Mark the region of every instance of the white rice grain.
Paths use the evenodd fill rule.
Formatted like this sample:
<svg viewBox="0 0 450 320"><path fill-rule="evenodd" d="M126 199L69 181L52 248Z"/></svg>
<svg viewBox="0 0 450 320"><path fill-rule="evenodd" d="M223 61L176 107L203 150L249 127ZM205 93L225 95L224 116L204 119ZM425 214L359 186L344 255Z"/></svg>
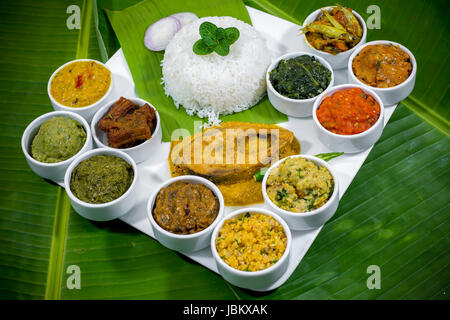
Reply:
<svg viewBox="0 0 450 320"><path fill-rule="evenodd" d="M202 118L207 118L209 125L220 123L219 115L225 115L245 110L256 104L266 93L265 73L271 61L271 57L264 40L256 30L250 25L231 17L204 17L185 26L178 32L167 46L162 63L163 82L166 95L172 97L177 108L182 105L189 115L197 115ZM208 55L196 55L192 49L194 43L201 38L199 32L199 27L203 21L209 21L222 28L235 27L239 29L240 35L239 39L230 46L230 53L224 57L214 52Z"/></svg>

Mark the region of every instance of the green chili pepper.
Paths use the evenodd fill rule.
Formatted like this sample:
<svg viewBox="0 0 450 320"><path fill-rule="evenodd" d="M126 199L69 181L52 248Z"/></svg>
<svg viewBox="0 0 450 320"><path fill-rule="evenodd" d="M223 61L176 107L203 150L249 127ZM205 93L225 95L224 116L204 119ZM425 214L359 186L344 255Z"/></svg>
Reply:
<svg viewBox="0 0 450 320"><path fill-rule="evenodd" d="M262 168L254 174L254 177L255 181L260 182L262 181L269 168Z"/></svg>
<svg viewBox="0 0 450 320"><path fill-rule="evenodd" d="M330 153L321 153L314 156L322 159L326 161L328 161L339 156L340 156L344 154L344 152L334 152Z"/></svg>

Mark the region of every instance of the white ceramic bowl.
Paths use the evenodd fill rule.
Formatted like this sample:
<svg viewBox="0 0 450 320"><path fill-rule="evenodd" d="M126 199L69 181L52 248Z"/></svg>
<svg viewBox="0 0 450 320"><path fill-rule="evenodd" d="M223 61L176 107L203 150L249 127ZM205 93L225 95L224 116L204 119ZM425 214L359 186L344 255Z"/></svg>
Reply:
<svg viewBox="0 0 450 320"><path fill-rule="evenodd" d="M292 52L294 53L289 53L278 58L270 65L266 73L266 80L268 97L270 102L277 110L289 116L296 117L310 117L312 114L312 108L316 99L320 94L315 97L307 99L294 99L286 97L277 92L273 87L270 80L270 72L277 67L280 61L289 59L304 55L312 56L324 66L331 71L331 79L327 89L334 85L334 73L329 63L324 59L314 54L303 52Z"/></svg>
<svg viewBox="0 0 450 320"><path fill-rule="evenodd" d="M201 177L188 175L173 178L161 184L154 192L149 199L147 205L147 214L151 224L154 236L161 244L170 249L185 253L194 252L208 247L212 233L215 227L222 218L224 210L224 199L219 189L213 183L206 179ZM219 211L215 220L206 228L196 233L186 235L176 234L163 229L155 220L152 213L157 196L161 189L166 187L177 181L181 181L196 184L203 184L213 192L219 201Z"/></svg>
<svg viewBox="0 0 450 320"><path fill-rule="evenodd" d="M108 102L111 97L111 94L113 90L113 74L110 69L104 64L96 60L90 59L76 59L78 60L73 60L66 63L60 67L53 73L48 82L47 91L52 105L55 110L70 111L79 114L90 123L92 118L96 112L103 104ZM52 97L51 92L51 83L54 77L63 67L77 61L93 61L101 65L111 72L111 82L110 86L108 90L102 98L90 105L78 108L71 107L63 105L58 102Z"/></svg>
<svg viewBox="0 0 450 320"><path fill-rule="evenodd" d="M325 161L312 155L294 155L282 159L272 165L266 173L262 183L262 192L265 203L276 213L284 219L291 229L296 230L307 230L320 227L328 221L333 216L337 209L339 202L339 182L336 174L331 166ZM326 203L321 207L309 212L300 213L288 211L280 208L270 200L267 194L266 189L267 180L272 170L283 162L289 158L297 158L300 157L313 162L319 166L327 168L333 177L334 183L334 189L332 194Z"/></svg>
<svg viewBox="0 0 450 320"><path fill-rule="evenodd" d="M384 126L384 105L380 97L369 88L354 84L346 84L342 85L339 85L329 89L320 96L315 102L313 110L313 118L318 136L322 143L323 143L332 150L348 153L355 153L363 151L369 148L375 144L381 136ZM334 133L324 128L318 120L316 112L324 99L338 91L344 90L350 88L359 88L366 94L371 95L380 104L380 116L374 125L367 130L361 133L350 135L343 135Z"/></svg>
<svg viewBox="0 0 450 320"><path fill-rule="evenodd" d="M125 214L135 205L137 197L137 186L138 174L137 167L133 159L128 155L123 152L117 150L103 149L95 149L83 154L74 160L67 170L64 179L64 184L66 187L66 192L75 211L85 218L96 221L106 221L118 218ZM111 155L122 158L132 166L134 173L134 179L128 190L120 197L112 201L101 204L94 204L85 202L77 198L70 190L70 183L72 172L78 165L82 161L97 155Z"/></svg>
<svg viewBox="0 0 450 320"><path fill-rule="evenodd" d="M146 101L138 98L127 98L137 105L141 106L147 103L151 107L155 110L156 118L156 126L150 139L134 147L117 149L126 153L132 157L136 163L140 163L148 159L155 154L157 149L161 146L161 137L162 137L159 113L153 105ZM102 130L98 127L98 123L109 110L116 101L112 101L98 110L92 119L91 130L96 147L114 149L108 145L107 133Z"/></svg>
<svg viewBox="0 0 450 320"><path fill-rule="evenodd" d="M244 208L233 212L226 216L215 228L211 238L211 250L216 262L217 267L220 274L223 278L232 284L246 289L259 290L267 288L280 278L286 271L289 264L291 249L292 237L288 225L279 216L268 210L259 208ZM287 243L285 251L280 259L274 264L268 268L263 270L251 272L243 271L234 268L225 263L220 257L215 246L215 241L221 228L225 220L242 214L247 212L252 212L261 213L272 217L282 225L287 238Z"/></svg>
<svg viewBox="0 0 450 320"><path fill-rule="evenodd" d="M367 27L365 21L357 12L353 11L352 12L359 21L363 29L363 33L360 42L354 47L344 52L335 55L322 51L316 49L307 41L305 33L303 34L303 38L307 46L311 52L323 58L328 61L332 68L336 70L339 69L343 69L347 67L348 60L353 52L359 47L366 42L367 34ZM335 6L327 6L329 7L324 7L313 12L306 18L303 24L303 27L315 21L321 12L321 10L330 10Z"/></svg>
<svg viewBox="0 0 450 320"><path fill-rule="evenodd" d="M22 136L21 142L22 150L31 169L38 175L44 178L59 182L63 181L66 170L76 157L92 149L93 146L90 127L84 118L72 112L62 111L52 111L54 112L47 113L37 118L30 123L25 130ZM53 117L57 117L60 116L68 117L77 121L82 124L86 134L86 142L80 151L69 159L55 163L46 163L35 160L30 153L31 144L39 129L42 124Z"/></svg>
<svg viewBox="0 0 450 320"><path fill-rule="evenodd" d="M360 85L371 90L377 94L381 99L385 105L392 105L397 103L401 101L407 97L412 91L414 87L416 78L417 64L416 60L414 56L407 48L402 45L392 41L380 40L369 42L357 48L353 53L350 58L348 62L348 82ZM392 44L398 47L409 55L412 65L412 69L411 73L407 79L403 82L393 87L387 88L379 88L370 86L364 83L357 78L353 72L352 64L355 57L360 53L362 49L370 45L375 45L377 44Z"/></svg>

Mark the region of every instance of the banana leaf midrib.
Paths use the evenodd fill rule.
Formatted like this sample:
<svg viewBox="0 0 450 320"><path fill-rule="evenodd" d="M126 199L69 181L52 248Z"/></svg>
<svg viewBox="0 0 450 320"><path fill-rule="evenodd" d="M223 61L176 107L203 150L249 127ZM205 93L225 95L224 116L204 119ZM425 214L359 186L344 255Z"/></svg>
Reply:
<svg viewBox="0 0 450 320"><path fill-rule="evenodd" d="M62 187L58 187L57 203L55 211L55 219L53 229L47 278L47 284L45 294L45 300L55 300L60 299L64 260L64 253L70 213L71 209L71 205L67 195ZM89 0L83 0L81 16L81 24L75 57L78 59L88 58L90 36L91 18L93 14L93 2Z"/></svg>
<svg viewBox="0 0 450 320"><path fill-rule="evenodd" d="M64 259L64 251L66 240L68 223L71 205L69 200L63 188L58 186L57 204L55 210L55 218L52 235L52 241L50 249L50 254L46 289L44 298L47 300L56 300L60 298Z"/></svg>
<svg viewBox="0 0 450 320"><path fill-rule="evenodd" d="M446 119L429 108L417 99L412 94L402 101L405 106L434 127L438 129L448 137L450 137L450 122Z"/></svg>

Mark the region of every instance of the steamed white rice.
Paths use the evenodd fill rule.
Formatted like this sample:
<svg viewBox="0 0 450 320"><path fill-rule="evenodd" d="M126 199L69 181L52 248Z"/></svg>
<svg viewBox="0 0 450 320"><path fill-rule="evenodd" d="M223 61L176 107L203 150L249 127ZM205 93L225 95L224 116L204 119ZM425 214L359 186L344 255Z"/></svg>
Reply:
<svg viewBox="0 0 450 320"><path fill-rule="evenodd" d="M270 54L264 40L258 32L250 25L231 17L204 17L185 26L178 32L167 46L162 63L163 82L166 94L172 97L177 108L182 105L189 115L197 115L202 118L207 118L209 125L220 122L219 115L224 115L245 110L253 106L264 96L266 91L265 74L267 69L271 62ZM201 38L199 31L199 27L203 21L209 21L222 28L235 27L239 29L240 35L239 39L230 46L230 53L224 57L214 52L208 55L196 55L192 49L194 43Z"/></svg>

